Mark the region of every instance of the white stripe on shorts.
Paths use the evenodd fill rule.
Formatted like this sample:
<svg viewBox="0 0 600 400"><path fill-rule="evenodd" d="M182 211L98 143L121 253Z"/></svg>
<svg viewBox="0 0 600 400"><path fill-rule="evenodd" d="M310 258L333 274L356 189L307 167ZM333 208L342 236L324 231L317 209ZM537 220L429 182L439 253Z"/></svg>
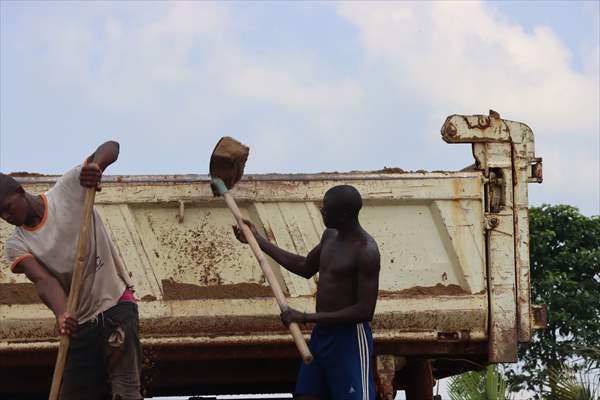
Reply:
<svg viewBox="0 0 600 400"><path fill-rule="evenodd" d="M357 336L359 348L360 356L361 379L363 394L363 400L369 400L369 356L368 343L364 326L361 322L357 326Z"/></svg>
<svg viewBox="0 0 600 400"><path fill-rule="evenodd" d="M361 381L362 391L363 393L362 400L366 400L365 397L365 385L363 369L364 361L364 352L363 343L361 339L361 335L360 324L357 324L357 342L359 349L360 360L361 376Z"/></svg>
<svg viewBox="0 0 600 400"><path fill-rule="evenodd" d="M365 400L369 400L369 373L370 357L366 332L363 323L361 323L359 329L361 330L364 348L365 349L363 374L365 385L364 384Z"/></svg>

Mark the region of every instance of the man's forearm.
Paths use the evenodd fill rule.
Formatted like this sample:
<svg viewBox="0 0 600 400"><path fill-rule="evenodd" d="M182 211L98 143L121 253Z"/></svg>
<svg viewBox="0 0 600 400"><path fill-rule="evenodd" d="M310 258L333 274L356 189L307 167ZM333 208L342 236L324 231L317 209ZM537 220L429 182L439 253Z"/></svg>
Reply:
<svg viewBox="0 0 600 400"><path fill-rule="evenodd" d="M118 142L114 141L107 141L98 147L98 149L90 156L89 161L91 162L95 162L100 168L103 171L110 165L116 161L118 157L120 148Z"/></svg>
<svg viewBox="0 0 600 400"><path fill-rule="evenodd" d="M257 241L262 250L287 270L295 274L305 277L309 277L305 262L305 257L288 252L278 247L260 235L256 235Z"/></svg>
<svg viewBox="0 0 600 400"><path fill-rule="evenodd" d="M374 307L370 307L360 304L356 304L340 310L329 312L305 313L305 320L300 322L308 322L328 324L343 323L357 323L372 320L374 309Z"/></svg>
<svg viewBox="0 0 600 400"><path fill-rule="evenodd" d="M56 317L60 316L66 312L67 298L63 289L60 285L57 280L52 277L42 279L35 282L35 287L40 298L44 303L47 306L52 310Z"/></svg>

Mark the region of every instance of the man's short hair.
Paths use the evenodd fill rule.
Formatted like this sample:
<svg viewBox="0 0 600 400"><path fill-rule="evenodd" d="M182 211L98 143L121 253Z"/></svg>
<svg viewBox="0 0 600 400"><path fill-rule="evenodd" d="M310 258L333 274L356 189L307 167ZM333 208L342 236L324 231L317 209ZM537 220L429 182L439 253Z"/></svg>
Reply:
<svg viewBox="0 0 600 400"><path fill-rule="evenodd" d="M12 177L0 172L0 198L11 194L16 193L21 185Z"/></svg>
<svg viewBox="0 0 600 400"><path fill-rule="evenodd" d="M362 206L362 198L359 192L355 187L348 185L339 185L331 188L325 193L325 197L328 197L332 199L337 207L342 211L346 212L353 217L357 217Z"/></svg>

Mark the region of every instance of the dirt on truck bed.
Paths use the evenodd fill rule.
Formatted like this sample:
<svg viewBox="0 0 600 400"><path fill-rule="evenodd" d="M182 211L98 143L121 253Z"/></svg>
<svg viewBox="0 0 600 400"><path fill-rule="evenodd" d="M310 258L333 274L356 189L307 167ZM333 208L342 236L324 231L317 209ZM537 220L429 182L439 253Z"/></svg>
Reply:
<svg viewBox="0 0 600 400"><path fill-rule="evenodd" d="M16 172L12 172L7 175L14 177L15 178L26 178L41 177L52 176L39 173L32 172L18 171Z"/></svg>
<svg viewBox="0 0 600 400"><path fill-rule="evenodd" d="M28 304L41 303L34 285L31 283L0 283L0 304Z"/></svg>
<svg viewBox="0 0 600 400"><path fill-rule="evenodd" d="M213 286L203 286L186 283L179 283L169 279L167 280L162 280L162 284L164 293L164 300L180 300L203 299L227 299L265 297L271 297L272 293L270 287L254 283L244 283Z"/></svg>

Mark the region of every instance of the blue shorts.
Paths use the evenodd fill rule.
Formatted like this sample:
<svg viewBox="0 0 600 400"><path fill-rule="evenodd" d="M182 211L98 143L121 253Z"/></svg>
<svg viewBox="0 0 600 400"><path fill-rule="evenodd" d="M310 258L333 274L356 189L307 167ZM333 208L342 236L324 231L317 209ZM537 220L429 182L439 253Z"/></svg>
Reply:
<svg viewBox="0 0 600 400"><path fill-rule="evenodd" d="M376 400L375 388L371 360L373 352L372 332L368 323L364 322L359 324L317 325L312 332L309 346L315 360L310 364L302 364L300 370L295 391L296 395L314 396L322 400Z"/></svg>

